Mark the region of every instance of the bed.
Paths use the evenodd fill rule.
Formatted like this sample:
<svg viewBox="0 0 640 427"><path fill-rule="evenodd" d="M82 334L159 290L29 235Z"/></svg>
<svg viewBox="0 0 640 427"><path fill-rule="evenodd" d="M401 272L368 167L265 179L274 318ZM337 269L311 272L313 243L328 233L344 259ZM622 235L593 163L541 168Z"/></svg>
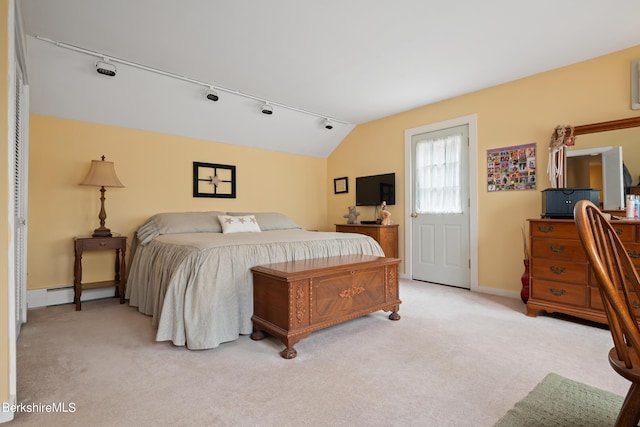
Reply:
<svg viewBox="0 0 640 427"><path fill-rule="evenodd" d="M163 213L152 216L138 228L132 246L129 272L127 277L126 296L131 306L137 307L140 312L152 317L152 325L157 328L156 341L166 341L195 350L213 348L252 332L253 295L251 267L279 262L357 254L385 256L380 246L372 237L359 234L309 231L305 230L285 215L276 212L230 213L213 211L197 212Z"/></svg>

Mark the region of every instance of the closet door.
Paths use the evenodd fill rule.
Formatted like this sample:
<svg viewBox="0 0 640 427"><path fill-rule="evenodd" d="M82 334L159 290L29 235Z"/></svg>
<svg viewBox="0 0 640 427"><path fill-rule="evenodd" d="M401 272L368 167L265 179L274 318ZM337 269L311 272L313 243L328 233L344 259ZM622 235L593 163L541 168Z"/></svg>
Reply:
<svg viewBox="0 0 640 427"><path fill-rule="evenodd" d="M15 318L16 340L20 333L21 325L26 322L27 314L26 290L27 284L27 199L28 140L27 136L28 128L28 89L24 82L22 67L18 64L16 68L15 107L15 136L13 142L12 176L14 229L13 233L15 300Z"/></svg>

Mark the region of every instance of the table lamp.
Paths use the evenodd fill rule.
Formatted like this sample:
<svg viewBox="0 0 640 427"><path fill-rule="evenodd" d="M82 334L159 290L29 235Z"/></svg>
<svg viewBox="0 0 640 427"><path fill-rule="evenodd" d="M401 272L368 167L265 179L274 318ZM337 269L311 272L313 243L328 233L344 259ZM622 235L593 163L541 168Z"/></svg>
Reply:
<svg viewBox="0 0 640 427"><path fill-rule="evenodd" d="M103 155L100 160L92 160L91 166L87 175L80 185L86 185L99 186L101 195L100 199L101 203L101 209L98 217L100 220L100 227L94 230L93 237L112 237L111 230L105 226L105 222L107 215L104 207L106 187L115 187L124 188L124 186L117 177L113 162L105 161L105 156Z"/></svg>

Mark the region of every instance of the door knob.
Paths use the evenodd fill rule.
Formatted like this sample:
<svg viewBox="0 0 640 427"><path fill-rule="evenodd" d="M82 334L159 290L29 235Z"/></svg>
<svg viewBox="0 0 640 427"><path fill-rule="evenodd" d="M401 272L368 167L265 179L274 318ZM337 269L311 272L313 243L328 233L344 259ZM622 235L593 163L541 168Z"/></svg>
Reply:
<svg viewBox="0 0 640 427"><path fill-rule="evenodd" d="M417 218L418 216L419 215L415 212L412 212L411 215L412 218Z"/></svg>

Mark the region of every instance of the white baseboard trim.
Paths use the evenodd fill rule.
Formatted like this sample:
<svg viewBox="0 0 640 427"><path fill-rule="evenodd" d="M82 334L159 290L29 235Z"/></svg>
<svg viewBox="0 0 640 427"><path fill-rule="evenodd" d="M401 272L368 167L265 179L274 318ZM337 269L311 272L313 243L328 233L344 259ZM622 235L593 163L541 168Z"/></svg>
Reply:
<svg viewBox="0 0 640 427"><path fill-rule="evenodd" d="M482 293L499 296L507 297L517 299L521 299L520 291L511 291L487 287L479 286L474 289L470 289L470 291L475 292ZM399 276L400 279L413 280L410 276L405 273L400 273Z"/></svg>
<svg viewBox="0 0 640 427"><path fill-rule="evenodd" d="M27 309L66 304L70 304L74 302L74 291L73 287L65 287L63 288L29 290L27 292ZM115 286L92 289L87 289L82 291L81 301L85 301L113 297L115 292Z"/></svg>
<svg viewBox="0 0 640 427"><path fill-rule="evenodd" d="M493 295L507 297L515 299L521 299L520 291L511 291L494 288L479 286L476 291L480 293L490 294Z"/></svg>

